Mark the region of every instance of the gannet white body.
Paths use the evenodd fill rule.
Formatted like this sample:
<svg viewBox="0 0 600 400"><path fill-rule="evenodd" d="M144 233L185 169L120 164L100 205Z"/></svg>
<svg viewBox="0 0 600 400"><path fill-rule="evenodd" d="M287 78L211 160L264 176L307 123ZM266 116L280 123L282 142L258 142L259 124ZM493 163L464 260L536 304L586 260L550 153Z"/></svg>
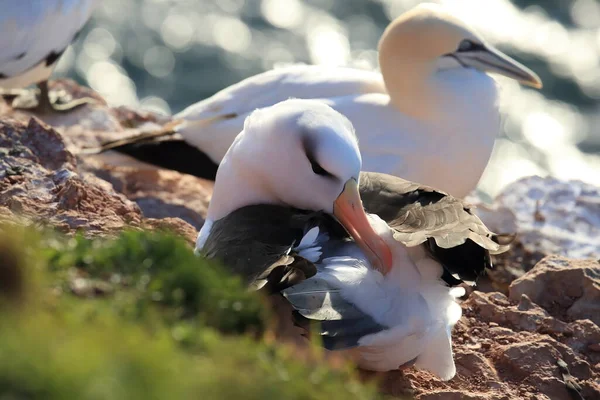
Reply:
<svg viewBox="0 0 600 400"><path fill-rule="evenodd" d="M45 84L49 78L59 58L75 38L90 17L99 0L4 0L2 4L2 9L0 13L0 89L21 89L33 84L42 84L42 93L40 97L40 103L47 101L47 88Z"/></svg>
<svg viewBox="0 0 600 400"><path fill-rule="evenodd" d="M500 252L506 250L461 200L393 176L360 172L362 161L353 127L347 119L321 101L293 99L256 111L246 119L243 131L237 136L219 167L206 222L198 236L196 250L205 256L222 260L224 265L247 278L252 288L283 296L299 315L297 323L306 327L316 322L325 347L332 351L352 352L361 368L379 371L394 370L412 363L417 367L429 370L443 379L450 379L455 373L451 344L451 329L462 313L455 298L464 293L463 289L449 287L482 272L488 265L489 251ZM367 210L380 214L366 215L361 197ZM450 281L444 277L444 272L450 272Z"/></svg>
<svg viewBox="0 0 600 400"><path fill-rule="evenodd" d="M462 198L475 188L489 159L500 125L496 83L486 72L499 73L535 87L541 87L541 81L533 72L495 49L473 30L450 14L440 5L422 4L393 21L382 36L379 46L379 60L381 73L347 68L299 65L272 70L249 78L219 92L212 97L190 106L174 117L183 121L176 130L190 144L205 152L214 162L219 163L243 125L243 121L254 109L269 106L289 98L320 99L350 119L357 132L365 170L387 173L432 186Z"/></svg>

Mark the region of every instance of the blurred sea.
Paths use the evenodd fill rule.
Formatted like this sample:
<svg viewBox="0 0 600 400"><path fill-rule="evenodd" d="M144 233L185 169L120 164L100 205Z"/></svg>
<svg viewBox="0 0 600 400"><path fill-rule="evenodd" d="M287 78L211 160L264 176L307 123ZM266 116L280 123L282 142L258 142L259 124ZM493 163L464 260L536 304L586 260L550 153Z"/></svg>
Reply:
<svg viewBox="0 0 600 400"><path fill-rule="evenodd" d="M113 105L132 105L166 113L173 113L242 79L271 68L278 63L299 62L377 68L377 41L390 20L421 1L412 0L103 0L78 41L64 54L55 75L72 77L98 91ZM542 91L523 88L513 82L498 78L502 86L503 132L497 142L492 160L479 186L484 197L495 195L507 184L523 176L534 174L581 180L600 185L600 4L598 0L447 0L442 2L477 29L488 40L538 73L545 83Z"/></svg>

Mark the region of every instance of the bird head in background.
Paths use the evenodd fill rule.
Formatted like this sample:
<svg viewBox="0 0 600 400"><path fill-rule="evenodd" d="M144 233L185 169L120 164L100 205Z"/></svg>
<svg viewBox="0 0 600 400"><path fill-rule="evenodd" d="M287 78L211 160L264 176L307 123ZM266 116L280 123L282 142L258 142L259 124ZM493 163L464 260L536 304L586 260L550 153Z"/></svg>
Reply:
<svg viewBox="0 0 600 400"><path fill-rule="evenodd" d="M426 3L415 7L397 18L390 24L384 33L380 42L380 57L396 57L405 59L398 61L406 63L424 61L434 62L439 66L461 68L471 68L488 73L495 73L516 80L521 83L536 88L542 88L542 81L533 71L501 52L483 39L474 29L453 15L441 5Z"/></svg>

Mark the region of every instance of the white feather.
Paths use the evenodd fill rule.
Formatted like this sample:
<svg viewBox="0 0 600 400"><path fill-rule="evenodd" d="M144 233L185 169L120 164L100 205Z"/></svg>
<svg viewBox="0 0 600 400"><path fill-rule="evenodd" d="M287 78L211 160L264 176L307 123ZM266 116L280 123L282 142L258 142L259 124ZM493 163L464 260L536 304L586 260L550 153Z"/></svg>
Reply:
<svg viewBox="0 0 600 400"><path fill-rule="evenodd" d="M320 247L316 247L316 248L303 249L303 250L298 251L298 255L303 258L313 263L318 262L322 254L321 250L320 252Z"/></svg>
<svg viewBox="0 0 600 400"><path fill-rule="evenodd" d="M329 238L326 232L321 232L318 226L315 226L307 231L298 245L293 247L293 250L297 252L299 256L304 258L309 261L314 263L318 262L322 254L322 250L321 243L326 242Z"/></svg>
<svg viewBox="0 0 600 400"><path fill-rule="evenodd" d="M393 370L416 358L416 367L430 371L445 380L454 377L455 369L451 346L451 329L461 316L461 309L455 299L465 291L448 288L440 279L443 270L440 264L429 258L421 247L408 248L393 239L391 228L377 216L369 215L372 225L390 247L394 261L393 269L385 276L370 268L367 259L354 245L354 251L349 254L350 245L339 250L346 255L325 258L320 262L318 277L339 290L340 295L363 312L369 315L378 323L391 328L375 334L367 335L360 339L360 366L371 370L384 371Z"/></svg>
<svg viewBox="0 0 600 400"><path fill-rule="evenodd" d="M197 236L195 250L196 253L202 250L211 232L213 224L213 220L208 218L207 218L204 223Z"/></svg>
<svg viewBox="0 0 600 400"><path fill-rule="evenodd" d="M492 78L475 70L463 69L440 72L441 77L452 82L448 89L456 92L456 99L446 105L447 118L442 122L425 121L403 114L391 104L380 73L348 68L334 68L322 66L294 65L273 70L251 77L223 90L212 97L190 106L174 117L186 121L177 129L187 142L201 149L216 163L220 163L237 134L242 130L245 118L255 109L270 106L290 98L319 99L350 119L356 130L360 145L364 170L388 173L409 180L429 185L458 196L465 196L475 187L489 159L499 128L499 117L496 86ZM218 119L206 125L193 123L227 114L235 114L234 118Z"/></svg>
<svg viewBox="0 0 600 400"><path fill-rule="evenodd" d="M295 248L297 250L301 250L315 245L315 243L319 234L319 228L320 227L316 226L312 228L311 228L303 237L300 242Z"/></svg>
<svg viewBox="0 0 600 400"><path fill-rule="evenodd" d="M319 100L346 116L355 127L363 155L363 170L386 173L438 188L459 197L465 196L475 188L490 157L496 137L500 129L499 97L495 81L486 72L506 73L512 68L514 78L530 75L533 81L535 74L505 57L496 69L485 63L466 65L448 54L456 55L460 40L451 39L457 31L467 39L485 40L440 5L422 4L398 18L383 35L379 44L379 63L381 72L358 69L309 65L290 65L277 68L248 78L219 92L213 96L190 106L174 117L183 121L178 130L187 142L203 151L216 163L220 163L237 134L241 131L245 119L254 109L268 107L290 98ZM423 35L423 46L402 46L409 38L404 36L406 24L418 25L420 29L438 32L439 36ZM420 26L419 21L430 21Z"/></svg>

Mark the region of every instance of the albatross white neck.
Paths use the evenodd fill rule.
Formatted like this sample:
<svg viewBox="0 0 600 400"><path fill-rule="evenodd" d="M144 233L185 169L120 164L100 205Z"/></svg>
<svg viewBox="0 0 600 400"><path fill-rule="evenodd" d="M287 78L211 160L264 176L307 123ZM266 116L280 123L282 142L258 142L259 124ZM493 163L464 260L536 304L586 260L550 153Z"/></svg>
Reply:
<svg viewBox="0 0 600 400"><path fill-rule="evenodd" d="M201 250L210 233L213 223L226 216L230 213L245 206L256 204L271 204L275 202L265 192L264 188L241 170L237 170L229 165L231 160L224 160L218 170L216 178L216 183L209 205L205 222L200 231L196 243L196 250Z"/></svg>
<svg viewBox="0 0 600 400"><path fill-rule="evenodd" d="M216 182L211 200L207 212L207 220L216 221L224 217L234 211L245 206L257 204L273 204L277 201L269 195L263 185L244 169L233 168L230 164L230 160L224 159L218 170L216 177Z"/></svg>

